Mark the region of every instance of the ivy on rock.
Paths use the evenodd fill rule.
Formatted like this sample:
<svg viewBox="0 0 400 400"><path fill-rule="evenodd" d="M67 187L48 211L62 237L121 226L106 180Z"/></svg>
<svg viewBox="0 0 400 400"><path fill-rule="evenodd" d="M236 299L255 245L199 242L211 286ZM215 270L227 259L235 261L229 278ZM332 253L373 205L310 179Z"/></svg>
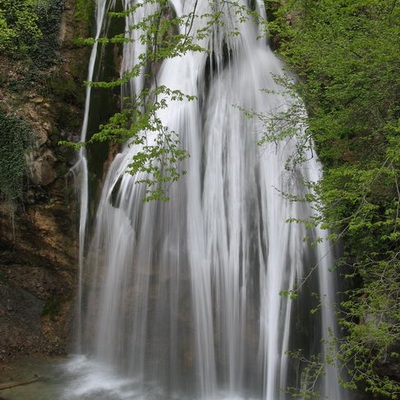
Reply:
<svg viewBox="0 0 400 400"><path fill-rule="evenodd" d="M0 193L4 196L6 200L11 202L21 198L23 193L24 179L27 167L25 158L27 150L29 146L29 135L30 129L27 123L20 118L12 115L7 115L4 111L0 109Z"/></svg>

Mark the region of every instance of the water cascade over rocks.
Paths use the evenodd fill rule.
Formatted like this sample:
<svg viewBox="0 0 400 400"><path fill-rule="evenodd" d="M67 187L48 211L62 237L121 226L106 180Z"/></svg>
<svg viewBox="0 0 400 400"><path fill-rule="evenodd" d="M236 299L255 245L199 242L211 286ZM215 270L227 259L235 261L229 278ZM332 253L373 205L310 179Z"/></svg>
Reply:
<svg viewBox="0 0 400 400"><path fill-rule="evenodd" d="M222 11L220 19L198 43L208 52L189 52L179 57L164 59L151 80L143 72L132 79L123 94L139 95L145 86L160 85L194 96L194 100L170 101L167 97L168 107L157 111L157 116L170 131L179 134L180 144L191 155L181 166L188 173L168 188L169 201L142 202L146 186L135 182L146 177L141 172L133 176L125 172L132 159L143 147L126 145L114 159L105 178L90 240L86 236L87 182L83 179L81 246L80 322L78 328L81 355L70 362L68 369L79 372L80 379L65 390L67 399L251 399L280 400L293 398L284 392L287 387L301 387L304 376L299 360L288 355L288 351L302 350L303 357L324 354L322 340L335 330L332 306L334 302L334 276L328 269L333 265L328 242L312 247L304 238L324 237L322 231L286 221L290 218L307 218L312 212L310 204L290 201L281 193L304 195L303 181L318 180L320 166L311 151L307 161L287 169L287 161L296 151L296 138L257 145L266 129L257 118L247 118L242 109L268 114L287 111L292 101L276 83L274 77L283 75L281 63L270 50L265 39L259 39L260 27L251 17L241 19L236 7L251 7L263 16L263 2L239 0L236 5L217 0L170 0L170 10L178 16L196 14L200 16ZM130 71L148 49L140 41L141 29L133 29L130 34L133 41L124 44L122 71ZM332 366L315 384L324 399L341 400L345 398L338 387L336 372ZM157 4L149 2L126 16L127 29L158 9ZM97 0L98 35L106 24L108 1ZM193 35L205 27L208 18L191 19L190 31ZM297 298L292 300L280 294L298 284L303 286ZM95 45L88 77L93 78L99 51ZM124 0L124 8L129 9L137 3L133 0ZM148 146L154 142L156 133L148 132ZM88 89L86 124L89 114L91 93ZM318 313L309 313L320 301L323 305ZM187 33L188 26L180 26L181 34ZM81 164L87 162L82 151Z"/></svg>

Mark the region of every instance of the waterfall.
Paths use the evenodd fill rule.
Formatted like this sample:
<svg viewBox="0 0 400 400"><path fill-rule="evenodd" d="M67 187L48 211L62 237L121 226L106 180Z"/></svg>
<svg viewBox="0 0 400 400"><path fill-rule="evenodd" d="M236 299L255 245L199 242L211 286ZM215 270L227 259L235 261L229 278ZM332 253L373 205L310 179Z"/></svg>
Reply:
<svg viewBox="0 0 400 400"><path fill-rule="evenodd" d="M304 180L315 181L319 176L320 165L314 156L288 170L286 162L297 150L296 137L258 146L265 129L257 118L247 118L243 110L250 110L268 115L288 110L292 101L273 78L283 75L283 67L263 39L258 39L260 28L249 13L245 19L242 11L251 6L244 0L234 3L219 1L171 0L170 7L177 16L206 16L221 11L220 18L197 43L208 51L190 52L163 60L152 80L147 77L144 69L123 88L124 95L139 95L146 86L162 85L194 97L194 100L173 101L166 96L167 107L157 111L157 116L169 130L179 135L181 145L190 155L180 168L188 173L168 187L168 202L143 202L145 187L136 181L146 178L142 171L134 175L125 173L134 156L143 149L143 145L126 145L115 157L105 177L89 244L86 236L87 202L85 186L81 216L81 265L80 304L82 318L79 328L80 349L86 356L92 372L94 363L105 369L95 385L89 385L95 398L118 399L191 397L195 399L238 398L280 400L292 398L284 392L287 386L300 386L302 371L298 361L287 354L300 348L306 358L324 352L322 341L335 326L333 313L334 295L334 276L328 271L333 262L328 242L312 248L304 238L324 237L324 231L286 222L291 218L306 219L312 212L310 203L289 201L282 193L305 195ZM130 41L124 44L122 71L130 71L149 49L140 41L143 31L127 29L157 11L157 2L149 2L126 16L126 26ZM345 398L337 383L336 369L332 367L318 381L316 387L328 400L341 400ZM188 25L178 27L183 35L189 32L194 36L205 28L208 19L194 17ZM106 2L97 0L97 18L98 32L102 30ZM295 286L303 286L295 301L280 294ZM323 302L320 313L311 314L310 310L317 304L310 293L316 293ZM89 78L93 78L98 45L93 50ZM263 16L263 2L248 2ZM111 390L104 382L112 377L119 388ZM155 132L147 132L147 146L155 143ZM67 398L80 398L83 392L75 388ZM139 3L133 0L124 0L124 8L128 9ZM86 125L91 94L88 89ZM81 162L85 162L85 153L81 152Z"/></svg>
<svg viewBox="0 0 400 400"><path fill-rule="evenodd" d="M76 320L77 330L77 345L79 349L82 341L80 335L82 331L81 308L82 310L82 293L83 289L81 285L83 281L83 263L86 244L86 240L89 200L88 175L88 165L86 148L82 147L79 151L77 161L72 169L72 172L79 187L80 195L80 214L79 237L79 252L78 256L79 262L79 284L77 298L77 316ZM112 7L115 2L104 0L97 0L95 14L96 26L96 30L94 38L97 41L104 33L104 27L107 13ZM92 103L92 88L89 84L86 89L85 110L84 119L82 124L81 137L81 143L85 142L87 138L89 129L89 116L91 115ZM100 77L95 75L96 61L98 64L98 51L99 47L98 42L96 42L93 47L89 61L88 72L88 83L97 79Z"/></svg>

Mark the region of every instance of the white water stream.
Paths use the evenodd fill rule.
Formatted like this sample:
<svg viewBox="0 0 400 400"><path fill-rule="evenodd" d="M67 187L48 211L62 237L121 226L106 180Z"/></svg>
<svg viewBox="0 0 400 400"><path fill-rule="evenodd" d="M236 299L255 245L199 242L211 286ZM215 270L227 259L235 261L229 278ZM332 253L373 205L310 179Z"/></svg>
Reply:
<svg viewBox="0 0 400 400"><path fill-rule="evenodd" d="M79 378L68 386L64 394L66 399L166 399L178 397L201 399L243 399L282 400L292 398L284 392L286 387L300 385L302 372L298 362L287 355L288 350L302 349L305 357L324 352L321 342L335 326L332 307L334 302L334 276L327 270L333 264L328 243L313 248L303 238L325 236L319 229L307 230L303 225L285 222L289 218L306 218L312 211L309 204L289 201L282 196L282 192L300 195L304 192L302 180L318 180L320 166L314 157L288 171L285 167L286 161L296 150L296 138L262 146L256 145L266 129L255 119L247 118L238 107L267 114L285 111L292 100L283 94L273 77L283 75L282 66L263 40L257 39L260 28L251 18L240 22L233 6L221 1L172 0L171 5L178 16L187 15L195 9L198 16L222 10L223 24L213 26L210 34L199 43L210 52L189 52L182 56L164 60L157 73L157 83L196 97L193 101L170 102L168 107L158 112L158 116L169 129L179 133L182 147L191 154L183 167L188 173L169 188L169 202L143 203L144 187L135 183L144 176L132 176L124 172L134 156L142 148L128 145L116 156L107 173L98 207L90 246L86 247L87 207L87 182L83 181L81 223L81 280L79 300L81 312L78 325L80 349L86 356L72 360L68 368L79 373ZM330 368L317 384L323 399L343 400L334 368ZM133 29L131 36L135 41L124 46L123 71L132 68L146 48L137 41L141 32ZM129 15L126 24L130 26L156 10L156 5L150 4ZM314 270L296 301L279 294L302 282ZM105 1L97 0L97 33L101 32L105 16ZM131 81L130 94L140 93L146 82L144 73ZM311 316L310 311L316 304L311 295L316 292L323 303L320 313ZM207 18L195 18L191 27L191 35L204 27ZM98 50L94 46L88 78L93 79ZM261 16L264 12L261 1L255 5ZM125 9L133 6L135 1L125 0ZM88 90L87 111L90 107L90 90ZM147 133L150 145L155 134ZM248 7L246 1L240 0L238 5ZM85 153L81 152L81 163L85 164ZM237 28L239 35L228 34ZM277 93L262 93L263 88Z"/></svg>

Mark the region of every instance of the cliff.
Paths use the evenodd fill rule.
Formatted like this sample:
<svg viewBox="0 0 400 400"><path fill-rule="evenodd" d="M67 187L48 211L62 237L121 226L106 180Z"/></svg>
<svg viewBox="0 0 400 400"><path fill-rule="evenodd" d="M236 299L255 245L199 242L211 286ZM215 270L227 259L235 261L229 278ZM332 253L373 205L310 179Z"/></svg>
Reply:
<svg viewBox="0 0 400 400"><path fill-rule="evenodd" d="M17 201L0 196L0 364L18 356L36 353L47 354L61 354L67 351L71 337L74 291L77 273L77 198L72 177L69 171L74 161L74 152L57 144L61 140L75 140L79 137L85 91L84 84L89 49L75 45L75 38L84 35L88 23L77 18L74 0L53 1L40 21L43 35L38 47L26 57L0 55L0 108L5 121L22 121L27 128L29 143L26 148L25 157L27 167L24 174L22 192ZM2 137L3 151L6 142Z"/></svg>

